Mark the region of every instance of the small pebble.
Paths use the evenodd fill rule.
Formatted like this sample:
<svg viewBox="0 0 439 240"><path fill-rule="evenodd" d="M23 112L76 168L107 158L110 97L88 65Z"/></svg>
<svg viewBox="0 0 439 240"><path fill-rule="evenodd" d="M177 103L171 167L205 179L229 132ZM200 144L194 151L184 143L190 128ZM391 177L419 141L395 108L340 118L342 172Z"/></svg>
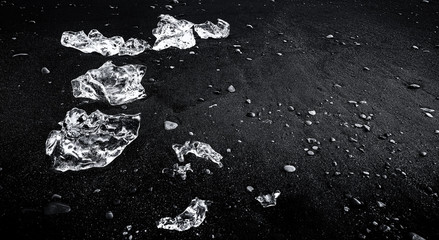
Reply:
<svg viewBox="0 0 439 240"><path fill-rule="evenodd" d="M312 156L316 154L312 151L310 150L306 152L308 153L307 154L310 156Z"/></svg>
<svg viewBox="0 0 439 240"><path fill-rule="evenodd" d="M419 153L421 154L420 155L423 157L427 156L427 152L423 151Z"/></svg>
<svg viewBox="0 0 439 240"><path fill-rule="evenodd" d="M387 205L383 203L384 202L378 201L377 202L378 206L381 208L385 207Z"/></svg>
<svg viewBox="0 0 439 240"><path fill-rule="evenodd" d="M41 73L44 74L49 74L50 73L49 69L48 69L45 67L44 66L41 70Z"/></svg>
<svg viewBox="0 0 439 240"><path fill-rule="evenodd" d="M252 118L256 117L256 114L254 112L251 112L247 113L248 118L249 117L253 117Z"/></svg>
<svg viewBox="0 0 439 240"><path fill-rule="evenodd" d="M165 121L164 124L165 130L172 130L177 128L178 126L178 124L174 122L170 121Z"/></svg>
<svg viewBox="0 0 439 240"><path fill-rule="evenodd" d="M113 219L114 216L112 212L110 211L106 212L106 216L105 214L107 220L108 219L111 220L109 219Z"/></svg>
<svg viewBox="0 0 439 240"><path fill-rule="evenodd" d="M316 115L316 111L312 110L307 112L309 113L309 114L313 116Z"/></svg>
<svg viewBox="0 0 439 240"><path fill-rule="evenodd" d="M286 172L291 172L289 173L296 171L296 167L295 167L291 165L286 165L285 164L284 169Z"/></svg>
<svg viewBox="0 0 439 240"><path fill-rule="evenodd" d="M326 36L327 39L331 39L335 37L331 34L330 34Z"/></svg>
<svg viewBox="0 0 439 240"><path fill-rule="evenodd" d="M246 101L244 101L248 104L251 104L252 100L251 102L251 99L246 99Z"/></svg>
<svg viewBox="0 0 439 240"><path fill-rule="evenodd" d="M254 190L255 189L251 186L247 186L246 189L248 192L253 192Z"/></svg>
<svg viewBox="0 0 439 240"><path fill-rule="evenodd" d="M288 111L294 111L295 110L293 106L288 106Z"/></svg>
<svg viewBox="0 0 439 240"><path fill-rule="evenodd" d="M312 125L312 121L308 120L304 122L306 123L305 124L309 126L310 125Z"/></svg>
<svg viewBox="0 0 439 240"><path fill-rule="evenodd" d="M227 90L231 93L234 93L236 90L234 86L232 85L230 85Z"/></svg>
<svg viewBox="0 0 439 240"><path fill-rule="evenodd" d="M421 86L417 84L411 84L407 86L409 87L407 88L412 89L419 89Z"/></svg>
<svg viewBox="0 0 439 240"><path fill-rule="evenodd" d="M370 71L370 68L366 67L364 67L363 70L368 71Z"/></svg>

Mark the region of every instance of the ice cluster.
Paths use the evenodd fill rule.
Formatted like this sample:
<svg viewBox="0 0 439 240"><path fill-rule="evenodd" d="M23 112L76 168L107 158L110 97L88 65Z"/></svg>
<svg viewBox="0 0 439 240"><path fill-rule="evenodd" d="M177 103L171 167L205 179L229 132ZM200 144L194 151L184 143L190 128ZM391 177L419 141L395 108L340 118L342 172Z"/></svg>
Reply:
<svg viewBox="0 0 439 240"><path fill-rule="evenodd" d="M162 171L162 173L164 173L172 177L175 177L175 175L179 175L180 176L182 180L186 180L187 176L187 172L189 171L193 172L192 168L190 163L185 164L187 165L179 166L178 163L175 163L172 169L168 168L164 168Z"/></svg>
<svg viewBox="0 0 439 240"><path fill-rule="evenodd" d="M206 200L202 200L197 198L192 200L190 204L185 210L185 211L180 214L174 218L169 217L161 218L157 224L157 227L160 228L170 230L183 231L187 230L191 228L200 226L205 219L207 210L208 211L207 207Z"/></svg>
<svg viewBox="0 0 439 240"><path fill-rule="evenodd" d="M103 113L98 110L89 115L82 109L74 108L66 113L65 120L59 123L62 127L60 131L56 130L51 131L46 141L46 154L50 156L53 160L53 165L56 170L62 171L73 170L73 171L82 170L94 167L103 167L107 165L120 155L127 145L137 138L140 125L140 114L130 115L121 114L115 115L108 115Z"/></svg>
<svg viewBox="0 0 439 240"><path fill-rule="evenodd" d="M90 53L95 52L99 53L104 56L123 55L129 55L131 56L139 54L152 47L144 40L133 38L128 39L125 43L123 37L119 36L115 36L108 38L106 37L96 29L92 29L87 35L82 31L75 32L73 31L66 31L62 33L61 40L61 44L64 46L73 48L81 51L85 53Z"/></svg>
<svg viewBox="0 0 439 240"><path fill-rule="evenodd" d="M129 64L122 66L116 66L110 61L108 61L97 69L93 69L88 71L83 75L71 81L74 97L79 98L87 98L95 100L107 102L111 105L119 105L129 103L146 97L145 90L141 83L142 78L145 74L146 66Z"/></svg>
<svg viewBox="0 0 439 240"><path fill-rule="evenodd" d="M172 147L174 150L176 154L179 161L182 162L184 161L184 155L189 154L187 153L192 153L198 157L205 158L203 159L209 160L215 163L220 167L223 167L223 164L221 163L222 155L218 153L214 150L212 148L210 145L202 142L196 141L190 142L192 141L186 141L184 145L178 144L173 144Z"/></svg>

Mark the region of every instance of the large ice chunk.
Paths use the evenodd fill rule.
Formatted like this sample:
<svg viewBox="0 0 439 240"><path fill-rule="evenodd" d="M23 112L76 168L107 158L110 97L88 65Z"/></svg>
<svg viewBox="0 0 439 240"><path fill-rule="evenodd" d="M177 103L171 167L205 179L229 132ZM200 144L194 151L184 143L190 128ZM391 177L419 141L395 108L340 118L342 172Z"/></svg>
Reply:
<svg viewBox="0 0 439 240"><path fill-rule="evenodd" d="M67 31L63 32L61 39L61 44L64 46L74 48L81 51L85 53L90 53L95 52L99 53L104 56L112 56L117 54L122 55L136 55L141 53L147 49L150 49L150 45L145 41L132 38L125 42L121 36L115 36L108 38L104 36L96 29L92 29L87 36L83 31L73 32L75 31Z"/></svg>
<svg viewBox="0 0 439 240"><path fill-rule="evenodd" d="M120 155L127 145L137 138L138 132L140 125L140 114L130 115L121 114L115 115L110 115L104 114L98 110L89 115L82 109L74 108L66 113L65 120L59 123L62 127L60 131L56 130L51 131L46 141L46 154L53 158L53 165L56 170L63 171L72 170L76 171L96 167L103 167L107 165Z"/></svg>
<svg viewBox="0 0 439 240"><path fill-rule="evenodd" d="M192 200L190 204L185 210L185 211L180 214L174 218L169 217L161 218L159 222L157 223L157 227L169 230L184 231L189 229L193 227L199 227L204 220L206 216L206 212L208 211L207 207L206 200L202 200L197 198Z"/></svg>
<svg viewBox="0 0 439 240"><path fill-rule="evenodd" d="M212 38L218 39L219 38L225 38L229 36L230 32L230 24L225 21L221 19L218 19L218 24L216 24L216 25L209 21L204 22L206 23L199 24L195 24L194 27L195 32L203 39Z"/></svg>
<svg viewBox="0 0 439 240"><path fill-rule="evenodd" d="M180 176L182 180L186 180L187 176L187 172L189 171L193 172L192 168L190 163L185 164L187 165L179 166L178 163L175 163L172 169L166 168L163 169L162 172L163 173L168 175L172 177L175 177L175 175L179 175Z"/></svg>
<svg viewBox="0 0 439 240"><path fill-rule="evenodd" d="M164 14L159 15L159 21L156 28L152 30L152 34L157 38L152 49L158 51L171 47L175 47L181 49L185 49L193 47L196 43L192 29L193 23L186 20L178 20L170 15Z"/></svg>
<svg viewBox="0 0 439 240"><path fill-rule="evenodd" d="M146 66L140 65L132 65L132 64L121 66L116 66L110 61L108 61L97 69L93 69L88 71L83 75L71 81L74 97L79 98L87 98L107 102L112 105L119 105L129 103L139 99L145 98L146 96L144 87L140 84L146 70Z"/></svg>
<svg viewBox="0 0 439 240"><path fill-rule="evenodd" d="M280 191L278 190L276 190L276 191L270 194L261 195L255 198L264 208L274 206L276 205L277 199L280 195Z"/></svg>
<svg viewBox="0 0 439 240"><path fill-rule="evenodd" d="M184 161L184 155L189 154L187 153L192 153L198 157L205 158L203 159L209 160L215 163L220 167L224 165L221 163L222 155L213 150L211 146L208 144L197 141L186 141L184 145L178 144L173 144L172 147L174 150L176 154L179 161L182 162Z"/></svg>

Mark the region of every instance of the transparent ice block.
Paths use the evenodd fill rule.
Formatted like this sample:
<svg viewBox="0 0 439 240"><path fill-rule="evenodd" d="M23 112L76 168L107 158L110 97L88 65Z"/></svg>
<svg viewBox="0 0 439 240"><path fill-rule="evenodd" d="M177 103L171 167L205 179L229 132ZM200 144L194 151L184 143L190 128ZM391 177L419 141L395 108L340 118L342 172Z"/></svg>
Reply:
<svg viewBox="0 0 439 240"><path fill-rule="evenodd" d="M59 123L62 127L60 131L56 130L51 131L46 141L46 154L50 156L53 160L53 166L55 169L63 172L69 170L77 171L97 167L105 167L121 154L125 147L137 138L140 125L140 114L130 115L121 114L115 115L108 115L103 113L98 110L89 115L82 109L74 108L66 113L65 120Z"/></svg>
<svg viewBox="0 0 439 240"><path fill-rule="evenodd" d="M156 28L152 30L152 34L157 38L152 49L158 51L171 47L175 47L181 49L185 49L193 47L196 43L192 29L193 23L186 20L178 20L171 16L166 14L161 14L159 17L159 21Z"/></svg>
<svg viewBox="0 0 439 240"><path fill-rule="evenodd" d="M122 55L137 55L150 48L150 45L145 41L131 38L126 43L121 36L115 36L108 38L104 36L97 29L92 29L87 36L83 31L73 32L75 31L67 31L63 32L61 39L61 44L64 46L73 48L81 51L85 53L90 53L95 52L99 53L104 56L112 56L117 54Z"/></svg>
<svg viewBox="0 0 439 240"><path fill-rule="evenodd" d="M189 154L187 153L192 153L198 157L205 158L203 159L209 160L215 163L220 167L224 165L221 163L222 155L213 150L211 146L208 144L197 141L186 141L184 145L178 144L173 144L172 147L174 150L176 154L179 161L182 162L184 161L184 155Z"/></svg>
<svg viewBox="0 0 439 240"><path fill-rule="evenodd" d="M216 25L209 21L207 21L204 23L198 24L194 24L194 30L202 39L213 38L217 39L220 38L225 38L229 36L230 32L230 24L223 20L222 19L218 19L218 24L216 24Z"/></svg>
<svg viewBox="0 0 439 240"><path fill-rule="evenodd" d="M184 231L189 229L193 227L199 227L204 220L206 216L207 209L206 200L202 200L197 198L192 200L190 204L185 210L185 211L180 214L174 218L169 217L161 218L159 222L157 223L157 227L169 230Z"/></svg>
<svg viewBox="0 0 439 240"><path fill-rule="evenodd" d="M79 98L87 98L95 100L107 102L111 105L120 105L132 102L138 99L146 98L145 90L141 83L141 82L146 70L146 66L140 65L134 65L130 64L122 66L116 66L110 61L108 61L97 69L93 69L88 71L83 75L71 81L74 97Z"/></svg>

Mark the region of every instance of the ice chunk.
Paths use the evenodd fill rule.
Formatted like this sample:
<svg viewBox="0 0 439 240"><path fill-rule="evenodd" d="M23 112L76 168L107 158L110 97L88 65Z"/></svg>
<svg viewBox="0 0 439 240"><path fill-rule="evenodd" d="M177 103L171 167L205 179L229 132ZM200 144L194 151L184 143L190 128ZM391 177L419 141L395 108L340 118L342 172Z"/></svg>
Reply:
<svg viewBox="0 0 439 240"><path fill-rule="evenodd" d="M108 61L97 69L93 69L88 71L83 75L71 81L74 97L79 98L87 98L107 102L112 105L120 105L132 102L138 99L146 98L144 87L140 84L146 70L146 66L140 65L132 65L132 64L121 66L116 66L110 61Z"/></svg>
<svg viewBox="0 0 439 240"><path fill-rule="evenodd" d="M98 110L89 115L82 109L74 108L68 111L64 120L59 123L62 127L60 131L56 130L51 131L46 142L46 154L53 158L53 165L55 169L63 172L69 170L77 171L94 167L103 167L107 165L120 155L127 145L137 138L138 132L140 125L140 114L130 115L121 114L115 115L108 115L104 114Z"/></svg>
<svg viewBox="0 0 439 240"><path fill-rule="evenodd" d="M112 56L117 54L122 55L137 55L150 48L150 45L145 41L132 38L125 42L121 36L115 36L108 38L104 36L96 29L92 29L87 36L83 31L73 32L75 31L67 31L63 32L61 39L61 44L64 46L74 48L81 51L85 53L90 53L95 52L99 53L104 56Z"/></svg>
<svg viewBox="0 0 439 240"><path fill-rule="evenodd" d="M152 49L158 51L171 47L175 47L181 49L185 49L193 47L196 43L192 29L193 23L186 20L178 20L171 16L166 14L161 14L159 17L159 21L156 28L152 30L152 34L157 38Z"/></svg>
<svg viewBox="0 0 439 240"><path fill-rule="evenodd" d="M225 38L229 36L230 32L230 24L225 21L221 19L218 19L218 24L216 24L216 25L209 21L204 22L206 23L199 24L195 24L194 27L195 32L203 39L212 38L218 39L219 38Z"/></svg>
<svg viewBox="0 0 439 240"><path fill-rule="evenodd" d="M184 145L178 144L173 144L172 147L174 150L176 154L179 161L182 162L184 161L184 155L189 154L187 153L192 153L198 157L205 158L203 159L209 160L215 163L220 167L224 165L220 162L223 157L218 153L208 144L197 141L192 142L188 141L186 141Z"/></svg>
<svg viewBox="0 0 439 240"><path fill-rule="evenodd" d="M169 175L170 176L175 177L173 176L178 175L180 176L182 180L186 180L187 176L187 171L189 171L193 172L193 170L191 168L191 164L189 163L183 166L179 166L177 162L176 164L174 164L172 169L166 168L162 170L162 173L165 173Z"/></svg>
<svg viewBox="0 0 439 240"><path fill-rule="evenodd" d="M257 201L261 203L261 204L264 208L274 206L276 205L276 201L280 194L280 192L281 191L277 190L271 194L269 194L261 195L255 198Z"/></svg>
<svg viewBox="0 0 439 240"><path fill-rule="evenodd" d="M157 228L161 228L169 230L184 231L189 229L193 227L199 227L204 220L206 216L206 212L208 211L207 207L206 200L202 200L197 198L192 200L190 204L185 210L185 211L180 214L174 218L169 217L161 218L157 224Z"/></svg>

